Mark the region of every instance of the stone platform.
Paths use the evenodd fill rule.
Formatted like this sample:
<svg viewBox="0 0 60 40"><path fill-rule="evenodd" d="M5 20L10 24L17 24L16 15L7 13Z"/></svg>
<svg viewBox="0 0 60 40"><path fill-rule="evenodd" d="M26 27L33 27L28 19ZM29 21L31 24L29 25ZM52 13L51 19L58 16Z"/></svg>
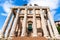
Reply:
<svg viewBox="0 0 60 40"><path fill-rule="evenodd" d="M15 37L11 40L48 40L44 37Z"/></svg>
<svg viewBox="0 0 60 40"><path fill-rule="evenodd" d="M13 39L7 38L8 39L4 38L0 38L0 40L60 40L60 39L52 38L47 38L47 39L44 37L13 37Z"/></svg>

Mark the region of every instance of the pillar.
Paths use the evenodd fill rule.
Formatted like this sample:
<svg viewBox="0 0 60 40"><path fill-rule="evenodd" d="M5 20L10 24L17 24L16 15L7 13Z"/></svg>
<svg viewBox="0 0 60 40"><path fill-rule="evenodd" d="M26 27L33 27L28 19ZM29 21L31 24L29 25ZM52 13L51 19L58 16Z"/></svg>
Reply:
<svg viewBox="0 0 60 40"><path fill-rule="evenodd" d="M12 13L12 8L8 15L6 19L2 28L0 38L3 37L4 37L4 32L5 32L9 21Z"/></svg>
<svg viewBox="0 0 60 40"><path fill-rule="evenodd" d="M18 31L18 36L20 36L20 28Z"/></svg>
<svg viewBox="0 0 60 40"><path fill-rule="evenodd" d="M26 31L27 23L27 9L25 9L24 17L22 25L22 32L21 36L25 36L26 35Z"/></svg>
<svg viewBox="0 0 60 40"><path fill-rule="evenodd" d="M54 38L54 36L50 23L48 19L47 22L50 34L51 37Z"/></svg>
<svg viewBox="0 0 60 40"><path fill-rule="evenodd" d="M52 28L54 32L54 36L56 37L60 37L57 29L52 16L49 9L47 9L48 15L48 17L51 23Z"/></svg>
<svg viewBox="0 0 60 40"><path fill-rule="evenodd" d="M5 33L5 37L6 39L9 35L10 31L11 30L14 19L14 15L13 15L10 22L8 27Z"/></svg>
<svg viewBox="0 0 60 40"><path fill-rule="evenodd" d="M18 32L18 28L19 30L18 25L17 23L15 30L15 32Z"/></svg>
<svg viewBox="0 0 60 40"><path fill-rule="evenodd" d="M18 34L18 21L15 29L15 33L14 31L15 34L14 34L17 38Z"/></svg>
<svg viewBox="0 0 60 40"><path fill-rule="evenodd" d="M14 32L15 34L15 31L17 23L19 16L20 9L18 9L16 15L16 17L15 17L13 25L10 33L9 37L14 37L15 36Z"/></svg>
<svg viewBox="0 0 60 40"><path fill-rule="evenodd" d="M41 20L42 28L44 35L44 37L49 37L48 32L46 26L44 17L44 13L42 9L40 9L40 14Z"/></svg>
<svg viewBox="0 0 60 40"><path fill-rule="evenodd" d="M34 37L37 36L37 27L36 20L36 16L35 9L33 9L33 35Z"/></svg>

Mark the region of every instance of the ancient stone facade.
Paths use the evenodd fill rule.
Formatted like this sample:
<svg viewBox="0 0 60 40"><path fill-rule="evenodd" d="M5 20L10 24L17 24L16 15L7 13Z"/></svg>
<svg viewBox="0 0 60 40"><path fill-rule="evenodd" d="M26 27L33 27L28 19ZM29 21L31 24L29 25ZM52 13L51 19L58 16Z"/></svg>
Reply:
<svg viewBox="0 0 60 40"><path fill-rule="evenodd" d="M2 37L7 38L11 38L19 36L20 37L25 37L23 36L32 37L39 37L39 36L47 38L54 38L59 39L60 37L56 27L52 16L49 8L48 7L34 6L22 6L18 7L12 7L6 19L4 24L0 33L0 38L4 38Z"/></svg>

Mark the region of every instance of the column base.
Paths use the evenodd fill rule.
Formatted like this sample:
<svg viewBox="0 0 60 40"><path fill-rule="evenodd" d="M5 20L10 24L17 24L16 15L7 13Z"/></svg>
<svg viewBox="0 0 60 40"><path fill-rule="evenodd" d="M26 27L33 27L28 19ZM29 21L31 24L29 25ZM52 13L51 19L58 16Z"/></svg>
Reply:
<svg viewBox="0 0 60 40"><path fill-rule="evenodd" d="M44 37L48 39L52 37L44 35Z"/></svg>
<svg viewBox="0 0 60 40"><path fill-rule="evenodd" d="M60 35L58 35L54 37L57 39L60 39Z"/></svg>
<svg viewBox="0 0 60 40"><path fill-rule="evenodd" d="M7 38L10 39L12 40L14 38L11 36Z"/></svg>
<svg viewBox="0 0 60 40"><path fill-rule="evenodd" d="M24 37L26 35L21 35L21 37Z"/></svg>
<svg viewBox="0 0 60 40"><path fill-rule="evenodd" d="M53 39L55 39L55 37L50 37Z"/></svg>
<svg viewBox="0 0 60 40"><path fill-rule="evenodd" d="M7 40L9 38L4 38Z"/></svg>
<svg viewBox="0 0 60 40"><path fill-rule="evenodd" d="M0 38L3 38L4 37L3 34L0 34Z"/></svg>
<svg viewBox="0 0 60 40"><path fill-rule="evenodd" d="M5 36L5 39L9 38Z"/></svg>
<svg viewBox="0 0 60 40"><path fill-rule="evenodd" d="M3 38L4 36L2 30L0 30L0 38Z"/></svg>
<svg viewBox="0 0 60 40"><path fill-rule="evenodd" d="M0 38L3 38L3 35L0 35Z"/></svg>
<svg viewBox="0 0 60 40"><path fill-rule="evenodd" d="M15 38L15 35L13 34L11 35L9 35L8 39L13 39L14 36Z"/></svg>
<svg viewBox="0 0 60 40"><path fill-rule="evenodd" d="M38 36L33 34L33 35L31 36L36 37Z"/></svg>

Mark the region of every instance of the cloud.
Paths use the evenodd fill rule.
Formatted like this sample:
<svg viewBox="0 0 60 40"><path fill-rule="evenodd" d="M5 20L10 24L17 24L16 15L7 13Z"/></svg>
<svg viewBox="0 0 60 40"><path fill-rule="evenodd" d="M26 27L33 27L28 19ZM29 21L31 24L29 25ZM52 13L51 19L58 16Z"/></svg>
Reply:
<svg viewBox="0 0 60 40"><path fill-rule="evenodd" d="M52 9L54 9L58 7L58 0L30 0L29 3L34 4L38 4L40 6L48 6Z"/></svg>
<svg viewBox="0 0 60 40"><path fill-rule="evenodd" d="M51 13L53 17L54 17L54 16L56 12L56 10L52 10Z"/></svg>
<svg viewBox="0 0 60 40"><path fill-rule="evenodd" d="M52 9L57 9L59 5L58 4L59 1L57 0L30 0L28 4L33 4L31 5L36 4L38 4L40 6L47 6L51 9L49 10L53 10L51 12L53 16L54 16L54 15L56 12L57 11Z"/></svg>
<svg viewBox="0 0 60 40"><path fill-rule="evenodd" d="M9 15L6 13L1 13L1 15L5 16Z"/></svg>
<svg viewBox="0 0 60 40"><path fill-rule="evenodd" d="M6 13L9 13L11 7L13 6L15 5L13 5L7 1L3 4L3 8Z"/></svg>
<svg viewBox="0 0 60 40"><path fill-rule="evenodd" d="M8 1L9 0L5 1L2 5L0 3L0 6L2 6L4 11L7 13L1 13L1 15L6 16L7 16L7 15L9 12L11 7L16 6L11 3L14 2L10 0Z"/></svg>

